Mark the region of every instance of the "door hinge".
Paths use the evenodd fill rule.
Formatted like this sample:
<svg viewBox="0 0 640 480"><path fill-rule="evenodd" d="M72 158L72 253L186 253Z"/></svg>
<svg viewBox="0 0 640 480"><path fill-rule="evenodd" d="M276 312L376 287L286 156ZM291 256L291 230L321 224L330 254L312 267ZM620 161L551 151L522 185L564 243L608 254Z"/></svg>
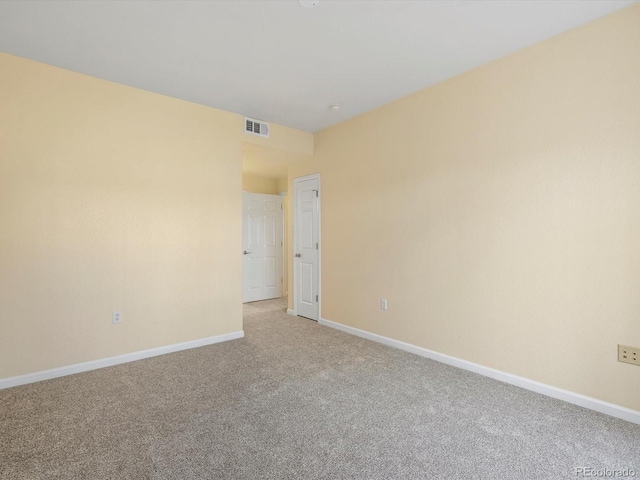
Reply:
<svg viewBox="0 0 640 480"><path fill-rule="evenodd" d="M317 294L316 296L316 302L320 301L319 300L319 296Z"/></svg>
<svg viewBox="0 0 640 480"><path fill-rule="evenodd" d="M316 241L316 250L320 249L319 248L319 245Z"/></svg>
<svg viewBox="0 0 640 480"><path fill-rule="evenodd" d="M317 190L312 190L315 192L315 196L318 197L319 197L319 191Z"/></svg>

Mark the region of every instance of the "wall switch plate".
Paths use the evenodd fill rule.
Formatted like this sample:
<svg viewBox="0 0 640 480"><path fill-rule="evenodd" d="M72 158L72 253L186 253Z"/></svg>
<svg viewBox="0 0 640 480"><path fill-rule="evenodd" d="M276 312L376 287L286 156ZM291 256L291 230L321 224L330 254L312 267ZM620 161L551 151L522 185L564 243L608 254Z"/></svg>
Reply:
<svg viewBox="0 0 640 480"><path fill-rule="evenodd" d="M115 324L120 324L122 321L122 316L121 312L117 311L115 312L113 312L112 319L112 323Z"/></svg>
<svg viewBox="0 0 640 480"><path fill-rule="evenodd" d="M381 301L380 306L381 310L385 310L385 312L388 308L388 306L387 299L381 299Z"/></svg>
<svg viewBox="0 0 640 480"><path fill-rule="evenodd" d="M623 345L618 345L618 361L635 365L640 365L640 348Z"/></svg>

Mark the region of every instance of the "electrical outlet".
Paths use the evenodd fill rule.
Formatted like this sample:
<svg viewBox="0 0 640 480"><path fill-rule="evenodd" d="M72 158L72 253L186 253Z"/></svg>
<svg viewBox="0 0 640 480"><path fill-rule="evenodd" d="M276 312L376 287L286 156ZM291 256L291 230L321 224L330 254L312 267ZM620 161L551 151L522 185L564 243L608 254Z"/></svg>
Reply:
<svg viewBox="0 0 640 480"><path fill-rule="evenodd" d="M115 324L120 324L122 321L122 316L121 312L117 311L115 312L113 312L112 319L112 323Z"/></svg>
<svg viewBox="0 0 640 480"><path fill-rule="evenodd" d="M618 345L618 361L635 365L640 365L640 348L623 345Z"/></svg>
<svg viewBox="0 0 640 480"><path fill-rule="evenodd" d="M385 311L389 308L388 307L387 299L381 299L380 308Z"/></svg>

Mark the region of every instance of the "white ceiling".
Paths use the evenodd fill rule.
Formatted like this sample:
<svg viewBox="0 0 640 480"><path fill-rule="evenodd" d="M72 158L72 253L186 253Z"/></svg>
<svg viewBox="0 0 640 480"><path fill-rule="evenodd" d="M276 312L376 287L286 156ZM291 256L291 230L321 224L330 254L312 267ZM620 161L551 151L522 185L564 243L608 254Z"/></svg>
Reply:
<svg viewBox="0 0 640 480"><path fill-rule="evenodd" d="M90 75L312 132L314 132L634 3L627 0L484 0L413 1L321 0L317 7L305 10L296 0L170 1L6 1L0 1L0 50ZM327 108L335 102L344 106L337 114Z"/></svg>

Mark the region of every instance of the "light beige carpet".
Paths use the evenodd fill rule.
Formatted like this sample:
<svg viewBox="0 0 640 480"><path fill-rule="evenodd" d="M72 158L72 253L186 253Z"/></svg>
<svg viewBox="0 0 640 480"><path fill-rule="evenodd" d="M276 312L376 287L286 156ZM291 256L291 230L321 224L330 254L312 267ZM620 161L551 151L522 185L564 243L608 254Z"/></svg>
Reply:
<svg viewBox="0 0 640 480"><path fill-rule="evenodd" d="M286 315L286 305L282 299L245 305L245 338L105 369L0 391L0 479L41 479L50 478L107 479L259 479L543 479L576 478L577 469L633 469L640 478L640 426L635 425L323 327L311 321Z"/></svg>

